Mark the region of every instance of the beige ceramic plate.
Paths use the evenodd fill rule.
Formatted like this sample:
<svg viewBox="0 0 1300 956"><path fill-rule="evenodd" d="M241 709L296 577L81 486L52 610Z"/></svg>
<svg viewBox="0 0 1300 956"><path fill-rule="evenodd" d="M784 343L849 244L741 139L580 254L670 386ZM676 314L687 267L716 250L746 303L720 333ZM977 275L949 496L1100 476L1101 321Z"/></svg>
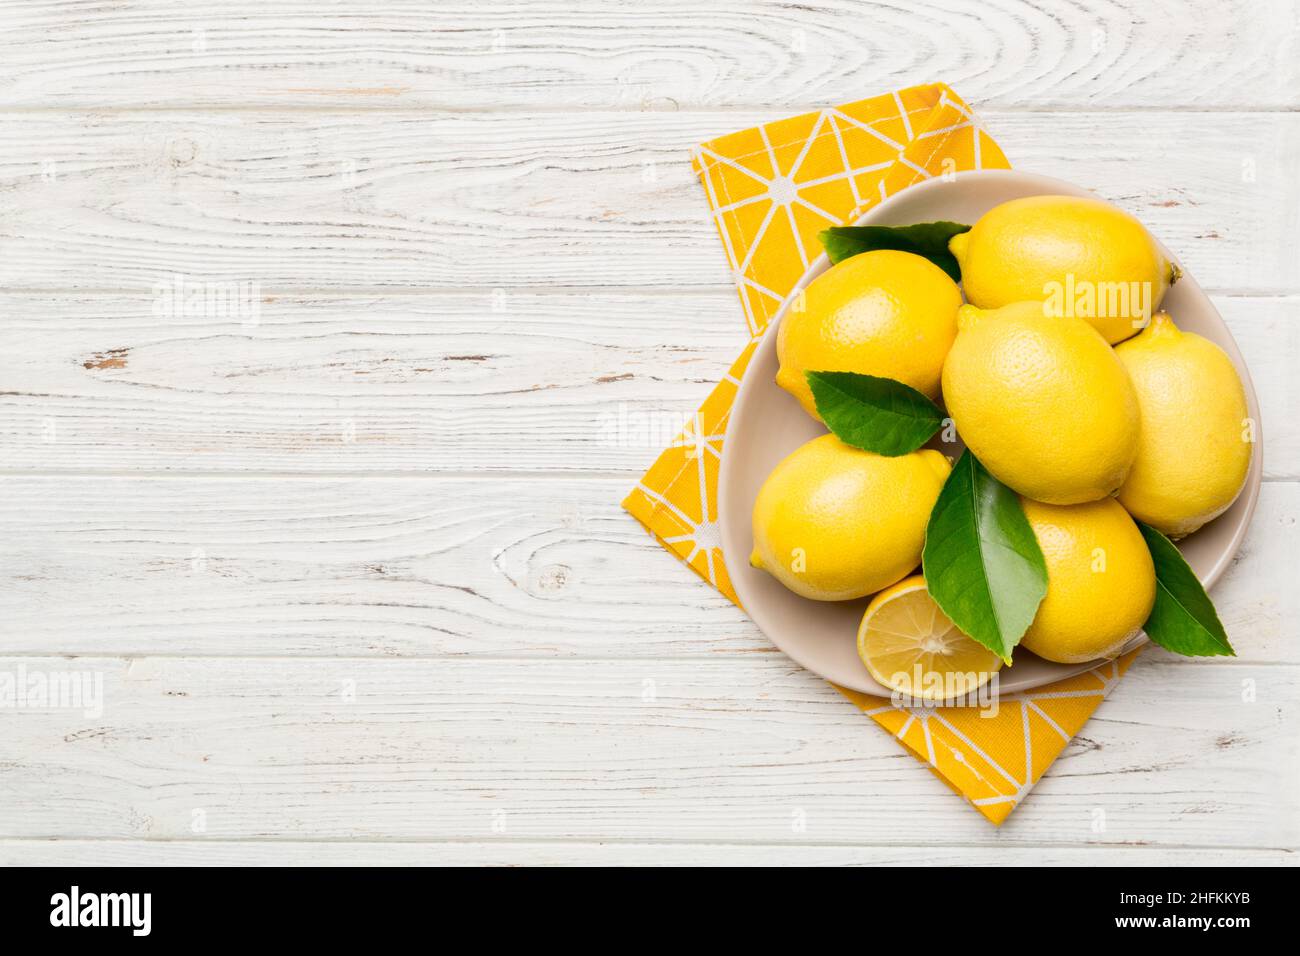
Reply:
<svg viewBox="0 0 1300 956"><path fill-rule="evenodd" d="M766 573L751 568L747 559L752 549L751 510L762 482L780 460L804 442L826 431L773 381L777 370L776 332L789 300L768 328L741 382L726 431L719 484L719 503L723 553L729 575L746 611L778 648L809 670L848 688L887 696L889 691L872 679L856 654L856 632L867 601L820 603L794 595ZM991 207L1014 198L1044 194L1092 195L1077 186L1044 176L1001 170L960 173L949 179L930 179L887 199L860 220L860 224L898 225L939 220L972 223ZM1207 588L1223 574L1239 547L1256 504L1262 477L1259 434L1245 487L1234 505L1223 515L1179 544L1182 552ZM1213 304L1187 272L1161 303L1182 328L1198 333L1222 347L1235 363L1245 387L1251 416L1259 422L1258 402L1242 356ZM1068 665L1051 663L1018 648L1012 666L999 676L1002 693L1034 688L1087 670L1098 662ZM824 254L812 264L795 291L830 267ZM958 447L935 445L955 458ZM1147 640L1142 634L1129 647Z"/></svg>

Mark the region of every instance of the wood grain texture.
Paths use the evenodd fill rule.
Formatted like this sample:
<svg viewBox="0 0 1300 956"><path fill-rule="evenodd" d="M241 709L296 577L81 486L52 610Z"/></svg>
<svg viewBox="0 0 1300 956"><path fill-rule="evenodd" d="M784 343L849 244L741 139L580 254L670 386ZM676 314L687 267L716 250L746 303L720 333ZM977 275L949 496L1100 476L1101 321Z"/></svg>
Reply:
<svg viewBox="0 0 1300 956"><path fill-rule="evenodd" d="M221 112L15 113L7 117L0 159L0 289L146 291L177 273L196 281L257 282L264 293L331 290L634 286L677 289L727 284L728 268L700 188L689 168L689 149L701 141L784 114L773 109L722 113L539 113L449 114L252 111ZM1062 113L980 112L1017 167L1054 175L1098 191L1141 217L1211 291L1276 293L1300 291L1300 114L1209 112Z"/></svg>
<svg viewBox="0 0 1300 956"><path fill-rule="evenodd" d="M0 48L7 75L0 89L0 106L281 106L362 109L393 106L450 109L674 109L759 106L791 111L941 77L973 101L1020 106L1189 106L1293 108L1300 103L1296 74L1296 6L1292 0L1168 0L1137 10L1101 0L870 3L816 0L812 3L568 0L436 4L391 0L380 7L358 0L343 3L134 0L105 9L74 2L10 2Z"/></svg>
<svg viewBox="0 0 1300 956"><path fill-rule="evenodd" d="M771 656L777 652L741 612L662 550L617 504L628 487L625 479L108 479L70 478L0 479L0 653L248 656L550 658L554 657L666 659ZM1300 663L1293 631L1300 607L1291 572L1300 483L1266 483L1253 526L1235 563L1213 594L1242 664ZM1194 670L1204 662L1177 661Z"/></svg>
<svg viewBox="0 0 1300 956"><path fill-rule="evenodd" d="M439 473L473 471L625 472L631 482L656 458L730 365L744 342L744 325L734 290L655 294L642 291L350 296L263 296L256 325L235 318L154 316L151 295L0 294L0 463L5 471L139 470L161 472ZM1300 352L1300 297L1215 298L1246 357L1262 402L1266 477L1300 478L1300 423L1292 413L1300 398L1291 358Z"/></svg>
<svg viewBox="0 0 1300 956"><path fill-rule="evenodd" d="M1139 661L1006 826L996 831L827 685L780 656L674 661L289 660L0 658L0 669L102 674L103 711L15 709L8 714L0 761L0 837L144 838L215 839L456 839L679 841L983 846L1175 844L1192 847L1294 849L1300 840L1296 815L1278 812L1294 792L1300 724L1300 666Z"/></svg>
<svg viewBox="0 0 1300 956"><path fill-rule="evenodd" d="M4 468L324 471L619 470L638 475L673 438L744 345L746 327L734 290L653 297L638 292L550 294L470 292L432 296L308 297L263 296L255 326L222 316L189 318L155 316L150 295L75 298L38 295L0 296L0 443Z"/></svg>
<svg viewBox="0 0 1300 956"><path fill-rule="evenodd" d="M1295 866L1297 853L1287 850L1132 846L1058 847L977 846L811 846L736 843L530 842L507 840L476 842L322 842L190 840L0 840L0 866L646 866L856 866L860 867L1005 866Z"/></svg>

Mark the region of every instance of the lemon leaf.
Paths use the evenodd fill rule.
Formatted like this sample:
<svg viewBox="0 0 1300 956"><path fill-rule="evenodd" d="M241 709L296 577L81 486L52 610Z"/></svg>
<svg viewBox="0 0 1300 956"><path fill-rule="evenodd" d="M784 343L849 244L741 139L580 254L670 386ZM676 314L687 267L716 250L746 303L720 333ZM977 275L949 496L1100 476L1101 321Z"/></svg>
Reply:
<svg viewBox="0 0 1300 956"><path fill-rule="evenodd" d="M972 226L948 221L938 221L901 226L860 226L832 227L819 233L819 238L833 265L863 252L885 249L909 252L922 256L941 268L956 282L961 280L960 266L948 248L948 243L953 236L969 231Z"/></svg>
<svg viewBox="0 0 1300 956"><path fill-rule="evenodd" d="M917 390L892 379L850 372L808 371L805 376L812 391L818 413L831 431L846 444L890 457L900 456L916 450L932 437L942 424L943 417L936 405Z"/></svg>
<svg viewBox="0 0 1300 956"><path fill-rule="evenodd" d="M1047 565L1016 494L987 472L968 449L957 461L939 495L929 520L923 552L923 570L929 593L957 628L1010 663L1012 651L1032 622L1047 589Z"/></svg>
<svg viewBox="0 0 1300 956"><path fill-rule="evenodd" d="M1214 605L1198 579L1177 548L1163 533L1141 522L1137 522L1153 559L1156 577L1156 596L1154 606L1143 628L1153 642L1173 652L1187 656L1235 656Z"/></svg>

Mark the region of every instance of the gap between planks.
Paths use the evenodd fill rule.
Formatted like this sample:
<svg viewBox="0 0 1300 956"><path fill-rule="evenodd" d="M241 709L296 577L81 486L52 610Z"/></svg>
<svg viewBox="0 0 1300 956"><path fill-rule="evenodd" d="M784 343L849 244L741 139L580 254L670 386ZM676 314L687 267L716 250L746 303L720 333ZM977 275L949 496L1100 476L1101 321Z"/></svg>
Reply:
<svg viewBox="0 0 1300 956"><path fill-rule="evenodd" d="M586 116L643 114L700 115L749 115L766 110L778 110L791 117L840 105L840 101L827 100L774 107L770 102L732 103L682 109L647 109L631 106L624 108L605 106L590 110L566 106L555 107L518 105L484 107L402 106L373 103L350 106L300 104L280 106L265 104L206 104L199 102L162 105L139 105L110 107L62 102L56 105L0 105L0 115L49 115L91 113L97 116L184 113L300 113L318 115L386 114L411 117L507 116L545 115L549 116L580 115ZM1111 106L1086 104L1044 105L1002 103L996 100L977 101L970 103L978 112L1021 115L1040 114L1213 114L1266 115L1299 113L1300 106L1271 106L1256 104ZM883 90L853 94L857 100L891 92Z"/></svg>
<svg viewBox="0 0 1300 956"><path fill-rule="evenodd" d="M763 840L657 837L653 839L630 837L603 837L599 838L530 836L521 838L484 836L435 838L367 837L360 839L346 836L296 837L283 838L258 836L200 839L181 837L110 837L63 835L44 837L0 837L0 851L7 845L77 843L81 842L129 845L210 846L256 844L275 846L328 844L341 845L375 844L389 846L487 845L507 847L532 845L577 846L616 845L620 846L759 847L785 850L838 848L849 849L942 849L996 850L996 844L973 841L854 841L831 840L791 843ZM1192 843L1146 843L1115 841L1066 841L1008 845L1010 849L1027 850L1037 847L1056 849L1103 850L1126 849L1155 852L1169 850L1180 851L1231 852L1276 851L1291 853L1300 849L1292 846Z"/></svg>
<svg viewBox="0 0 1300 956"><path fill-rule="evenodd" d="M113 469L18 469L0 468L0 478L58 480L64 479L233 480L301 480L346 481L406 479L461 481L490 478L553 481L578 481L627 480L635 483L654 463L654 457L648 457L644 467L624 470L523 470L491 469L434 471L424 470L317 471L201 470L192 471ZM1300 482L1300 476L1264 476L1261 481L1267 484L1286 484Z"/></svg>
<svg viewBox="0 0 1300 956"><path fill-rule="evenodd" d="M551 663L667 664L728 658L779 657L783 654L774 644L766 647L732 650L723 649L703 654L682 653L645 656L605 655L584 652L560 655L542 655L496 654L475 652L430 654L404 653L394 655L372 654L325 655L317 653L293 654L220 654L208 652L167 652L117 653L105 651L62 653L46 649L29 651L15 650L0 650L0 660L11 659L65 661L80 660L130 664L153 661L239 661L278 662L300 664L304 662L373 665L439 662L504 664L534 666L544 662ZM1244 668L1300 668L1296 662L1277 660L1251 660L1232 657L1187 657L1169 653L1156 660L1158 665L1183 668L1197 666Z"/></svg>

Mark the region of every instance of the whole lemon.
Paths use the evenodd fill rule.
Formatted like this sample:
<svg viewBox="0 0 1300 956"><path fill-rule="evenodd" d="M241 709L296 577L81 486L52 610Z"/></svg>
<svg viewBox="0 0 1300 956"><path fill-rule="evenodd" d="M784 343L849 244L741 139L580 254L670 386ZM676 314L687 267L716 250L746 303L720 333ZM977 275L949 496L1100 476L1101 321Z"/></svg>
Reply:
<svg viewBox="0 0 1300 956"><path fill-rule="evenodd" d="M963 286L968 302L983 308L994 308L1025 300L1051 303L1054 314L1080 317L1091 323L1111 344L1133 336L1151 315L1178 272L1162 254L1154 240L1138 220L1114 206L1098 199L1047 194L1008 201L986 212L969 231L953 237L948 245L961 267Z"/></svg>
<svg viewBox="0 0 1300 956"><path fill-rule="evenodd" d="M1046 317L1039 302L1023 302L987 312L968 305L959 310L959 333L943 369L943 394L960 437L991 474L1022 495L1057 505L1097 500L1118 490L1136 454L1139 423L1137 400L1127 373L1114 352L1093 328L1080 319Z"/></svg>
<svg viewBox="0 0 1300 956"><path fill-rule="evenodd" d="M1251 460L1253 432L1249 427L1245 390L1230 358L1216 345L1199 335L1179 330L1167 313L1158 313L1143 332L1117 347L1115 353L1128 371L1137 396L1141 420L1137 456L1117 499L1133 516L1172 537L1186 536L1222 513L1232 504L1243 486Z"/></svg>
<svg viewBox="0 0 1300 956"><path fill-rule="evenodd" d="M829 433L807 442L779 463L763 484L752 511L754 546L751 564L770 573L794 593L815 600L834 601L861 598L899 581L919 565L930 513L951 468L946 458L935 450L922 450L898 457L887 457L848 446Z"/></svg>
<svg viewBox="0 0 1300 956"><path fill-rule="evenodd" d="M896 379L935 399L938 394L942 364L956 334L956 313L962 302L959 288L945 272L923 257L902 251L880 250L860 254L836 264L809 284L800 303L786 312L778 330L777 346L780 368L775 381L798 399L809 414L820 420L805 375L806 371L847 371Z"/></svg>
<svg viewBox="0 0 1300 956"><path fill-rule="evenodd" d="M1048 576L1047 592L1020 644L1051 662L1074 663L1115 656L1147 620L1155 600L1155 574L1152 559L1139 529L1121 505L1112 498L1077 505L1057 506L1022 498L1023 509L1044 555Z"/></svg>

